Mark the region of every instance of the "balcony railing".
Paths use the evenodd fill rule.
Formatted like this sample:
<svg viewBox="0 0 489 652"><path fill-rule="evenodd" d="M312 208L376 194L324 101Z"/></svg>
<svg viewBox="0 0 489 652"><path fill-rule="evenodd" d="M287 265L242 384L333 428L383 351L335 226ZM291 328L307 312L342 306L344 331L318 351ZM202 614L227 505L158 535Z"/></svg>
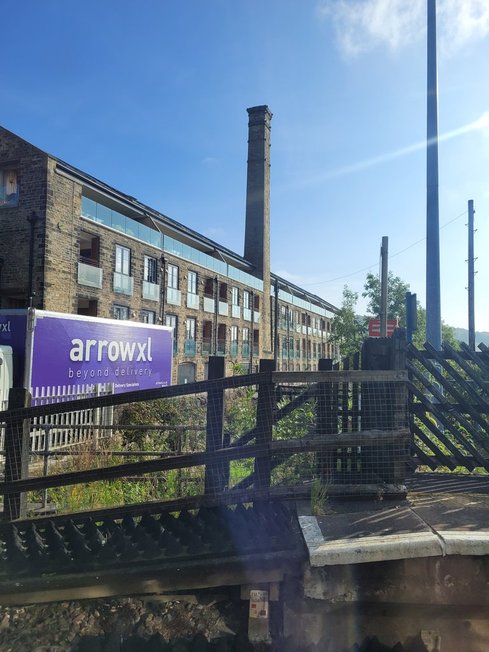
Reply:
<svg viewBox="0 0 489 652"><path fill-rule="evenodd" d="M217 344L217 349L216 354L219 355L225 355L226 351L226 340L222 340L218 339Z"/></svg>
<svg viewBox="0 0 489 652"><path fill-rule="evenodd" d="M166 302L167 304L180 306L181 304L181 291L177 289L168 287L167 289L166 298Z"/></svg>
<svg viewBox="0 0 489 652"><path fill-rule="evenodd" d="M78 265L78 283L87 286L97 288L102 288L103 270L97 266L90 264L79 262Z"/></svg>
<svg viewBox="0 0 489 652"><path fill-rule="evenodd" d="M243 308L243 319L246 321L251 321L251 309L247 308Z"/></svg>
<svg viewBox="0 0 489 652"><path fill-rule="evenodd" d="M114 272L113 277L113 288L114 292L122 294L131 295L133 294L133 277L128 275L117 272Z"/></svg>
<svg viewBox="0 0 489 652"><path fill-rule="evenodd" d="M184 354L187 356L194 356L196 353L196 343L195 339L192 339L188 338L190 339L185 339L184 346Z"/></svg>
<svg viewBox="0 0 489 652"><path fill-rule="evenodd" d="M238 305L232 305L232 317L234 318L238 318L238 320L241 316L241 313L240 306Z"/></svg>
<svg viewBox="0 0 489 652"><path fill-rule="evenodd" d="M188 292L187 295L187 307L189 308L198 310L199 308L199 298L198 294L196 294Z"/></svg>
<svg viewBox="0 0 489 652"><path fill-rule="evenodd" d="M219 315L226 316L228 316L228 306L227 302L219 301L218 304L218 311Z"/></svg>
<svg viewBox="0 0 489 652"><path fill-rule="evenodd" d="M214 313L215 311L215 301L213 298L207 297L204 296L203 304L203 308L205 312Z"/></svg>
<svg viewBox="0 0 489 652"><path fill-rule="evenodd" d="M142 297L147 300L155 301L159 301L160 293L160 285L147 281L143 280Z"/></svg>
<svg viewBox="0 0 489 652"><path fill-rule="evenodd" d="M261 315L260 312L254 311L253 320L255 324L256 324L260 323L261 319Z"/></svg>
<svg viewBox="0 0 489 652"><path fill-rule="evenodd" d="M202 342L202 354L205 355L210 355L212 350L212 340L209 338L204 338Z"/></svg>

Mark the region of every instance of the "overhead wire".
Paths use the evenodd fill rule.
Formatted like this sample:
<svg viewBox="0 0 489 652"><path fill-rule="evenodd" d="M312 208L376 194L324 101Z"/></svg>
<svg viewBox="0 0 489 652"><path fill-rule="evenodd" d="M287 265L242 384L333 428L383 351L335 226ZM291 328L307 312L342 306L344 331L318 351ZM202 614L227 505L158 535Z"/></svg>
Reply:
<svg viewBox="0 0 489 652"><path fill-rule="evenodd" d="M372 263L372 264L363 268L347 274L323 281L319 281L312 283L303 283L304 286L310 286L321 285L330 283L352 277L376 267L378 263ZM423 237L400 250L390 255L389 258L391 259L401 254L415 246L425 241L427 237ZM440 226L440 230L448 226L462 217L466 216L466 210Z"/></svg>

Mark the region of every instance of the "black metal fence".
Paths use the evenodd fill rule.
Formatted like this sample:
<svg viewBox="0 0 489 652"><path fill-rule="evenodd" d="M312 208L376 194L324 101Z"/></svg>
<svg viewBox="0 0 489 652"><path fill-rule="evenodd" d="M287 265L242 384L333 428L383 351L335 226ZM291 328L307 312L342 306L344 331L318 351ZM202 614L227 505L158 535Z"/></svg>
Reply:
<svg viewBox="0 0 489 652"><path fill-rule="evenodd" d="M489 349L482 344L480 353L472 351L463 343L460 350L456 350L445 342L440 352L427 345L425 350L417 350L412 344L408 347L406 364L409 374L409 405L414 443L415 464L431 470L470 471L489 472Z"/></svg>

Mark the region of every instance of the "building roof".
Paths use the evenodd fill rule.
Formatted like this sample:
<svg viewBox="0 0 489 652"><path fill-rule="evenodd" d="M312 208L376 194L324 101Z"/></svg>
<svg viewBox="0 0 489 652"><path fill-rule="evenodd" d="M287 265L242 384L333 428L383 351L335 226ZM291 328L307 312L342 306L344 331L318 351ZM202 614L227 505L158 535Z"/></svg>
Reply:
<svg viewBox="0 0 489 652"><path fill-rule="evenodd" d="M136 198L117 189L51 154L40 149L11 132L5 129L11 135L27 143L56 162L57 169L61 174L65 174L98 191L111 197L119 203L126 204L128 208L138 213L143 217L152 219L156 225L163 225L195 243L205 252L218 258L223 258L247 272L253 274L254 266L242 256L229 249L140 201ZM338 308L322 298L272 273L272 282L278 280L280 288L308 301L334 313L337 312Z"/></svg>

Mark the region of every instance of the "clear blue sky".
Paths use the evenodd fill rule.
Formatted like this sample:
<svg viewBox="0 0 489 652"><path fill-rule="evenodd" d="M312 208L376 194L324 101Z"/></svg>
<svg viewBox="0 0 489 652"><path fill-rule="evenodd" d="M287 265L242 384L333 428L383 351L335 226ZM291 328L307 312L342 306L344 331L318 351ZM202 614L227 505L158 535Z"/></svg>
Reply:
<svg viewBox="0 0 489 652"><path fill-rule="evenodd" d="M11 5L2 32L3 64L0 79L0 124L51 153L239 252L243 252L247 142L247 107L267 103L272 111L272 270L340 305L344 283L361 293L367 270L377 272L382 235L389 236L390 266L425 303L425 153L422 145L426 130L425 0L96 0L21 0ZM467 200L474 199L476 211L476 329L489 330L488 280L489 208L488 152L489 148L489 0L439 0L439 128L444 138L440 145L440 200L442 288L442 318L452 326L467 326Z"/></svg>

